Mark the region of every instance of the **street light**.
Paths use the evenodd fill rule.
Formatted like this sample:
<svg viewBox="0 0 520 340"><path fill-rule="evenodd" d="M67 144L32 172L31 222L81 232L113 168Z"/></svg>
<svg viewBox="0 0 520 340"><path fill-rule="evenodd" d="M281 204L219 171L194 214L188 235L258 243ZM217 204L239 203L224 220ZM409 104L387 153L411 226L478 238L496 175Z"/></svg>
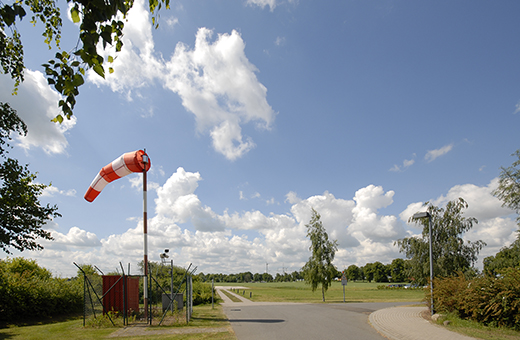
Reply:
<svg viewBox="0 0 520 340"><path fill-rule="evenodd" d="M433 316L434 312L433 291L433 266L432 245L432 234L431 215L427 212L421 212L413 215L413 219L429 218L428 219L429 231L429 251L430 273L430 282L431 302L431 313Z"/></svg>

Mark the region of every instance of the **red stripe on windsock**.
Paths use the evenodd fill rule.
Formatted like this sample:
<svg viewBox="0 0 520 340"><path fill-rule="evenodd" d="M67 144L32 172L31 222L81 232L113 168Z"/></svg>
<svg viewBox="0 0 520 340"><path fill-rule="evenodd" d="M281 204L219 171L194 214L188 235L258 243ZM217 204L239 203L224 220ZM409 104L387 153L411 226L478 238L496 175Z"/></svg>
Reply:
<svg viewBox="0 0 520 340"><path fill-rule="evenodd" d="M96 190L90 187L89 188L86 193L84 197L88 202L93 202L95 198L99 195L100 191L96 191Z"/></svg>
<svg viewBox="0 0 520 340"><path fill-rule="evenodd" d="M142 159L145 152L142 150L126 153L101 169L99 173L93 181L87 191L84 197L88 202L92 202L99 194L106 184L125 176L133 172L143 172L143 170L149 171L151 164L148 156L148 162L144 164ZM116 165L117 169L113 169ZM122 158L123 162L120 162Z"/></svg>

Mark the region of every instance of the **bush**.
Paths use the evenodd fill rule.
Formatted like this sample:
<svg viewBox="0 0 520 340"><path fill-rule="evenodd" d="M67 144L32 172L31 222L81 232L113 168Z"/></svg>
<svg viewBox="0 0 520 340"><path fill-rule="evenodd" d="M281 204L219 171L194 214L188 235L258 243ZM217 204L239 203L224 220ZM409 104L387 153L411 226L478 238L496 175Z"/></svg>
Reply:
<svg viewBox="0 0 520 340"><path fill-rule="evenodd" d="M520 269L510 268L499 272L498 277L490 276L481 276L468 281L462 273L455 277L434 280L434 303L437 310L444 312L453 312L458 314L462 318L468 318L489 325L503 327L509 327L520 331Z"/></svg>
<svg viewBox="0 0 520 340"><path fill-rule="evenodd" d="M57 278L53 278L49 271L38 266L34 260L29 260L21 258L16 258L0 261L0 319L7 321L11 321L46 316L62 315L81 311L83 307L83 293L82 284L76 280L69 281L65 279Z"/></svg>
<svg viewBox="0 0 520 340"><path fill-rule="evenodd" d="M199 282L193 282L193 305L206 304L207 304L211 303L212 295L212 289L211 284L207 283Z"/></svg>

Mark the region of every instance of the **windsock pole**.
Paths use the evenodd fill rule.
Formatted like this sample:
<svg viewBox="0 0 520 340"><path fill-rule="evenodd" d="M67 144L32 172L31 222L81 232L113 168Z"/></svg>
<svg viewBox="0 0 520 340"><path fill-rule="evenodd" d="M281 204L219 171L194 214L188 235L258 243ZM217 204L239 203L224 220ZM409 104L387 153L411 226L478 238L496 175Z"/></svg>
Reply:
<svg viewBox="0 0 520 340"><path fill-rule="evenodd" d="M144 297L144 305L145 313L144 313L147 323L149 322L148 317L148 256L147 233L147 172L146 165L149 161L145 149L145 153L142 158L144 164L143 171L143 222L144 244L144 279L143 283Z"/></svg>

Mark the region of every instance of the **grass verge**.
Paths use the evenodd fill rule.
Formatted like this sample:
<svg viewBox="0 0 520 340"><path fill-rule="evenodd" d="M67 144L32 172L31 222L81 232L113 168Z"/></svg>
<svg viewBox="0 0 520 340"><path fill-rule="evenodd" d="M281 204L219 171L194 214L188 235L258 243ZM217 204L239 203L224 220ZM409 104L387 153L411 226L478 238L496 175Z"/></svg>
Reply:
<svg viewBox="0 0 520 340"><path fill-rule="evenodd" d="M520 332L510 329L486 326L475 321L461 319L455 314L448 314L438 319L437 324L443 325L443 321L450 321L449 325L444 326L446 329L475 338L487 340L516 340L520 339Z"/></svg>
<svg viewBox="0 0 520 340"><path fill-rule="evenodd" d="M219 290L223 293L234 302L243 302L235 296L231 294L231 293L226 290Z"/></svg>
<svg viewBox="0 0 520 340"><path fill-rule="evenodd" d="M189 325L172 327L146 327L152 334L131 336L131 334L120 339L131 340L136 339L204 339L227 340L237 340L230 326L229 322L223 313L221 305L216 305L213 310L210 304L202 306L194 306L192 320ZM109 337L113 333L123 328L121 327L83 327L83 320L80 318L56 323L32 325L30 326L10 326L0 330L0 340L4 339L15 340L28 340L61 339L65 338L72 339L104 339ZM156 334L163 330L166 332L174 328L180 331L184 328L188 329L199 328L207 329L222 328L222 332L211 332L179 334Z"/></svg>

